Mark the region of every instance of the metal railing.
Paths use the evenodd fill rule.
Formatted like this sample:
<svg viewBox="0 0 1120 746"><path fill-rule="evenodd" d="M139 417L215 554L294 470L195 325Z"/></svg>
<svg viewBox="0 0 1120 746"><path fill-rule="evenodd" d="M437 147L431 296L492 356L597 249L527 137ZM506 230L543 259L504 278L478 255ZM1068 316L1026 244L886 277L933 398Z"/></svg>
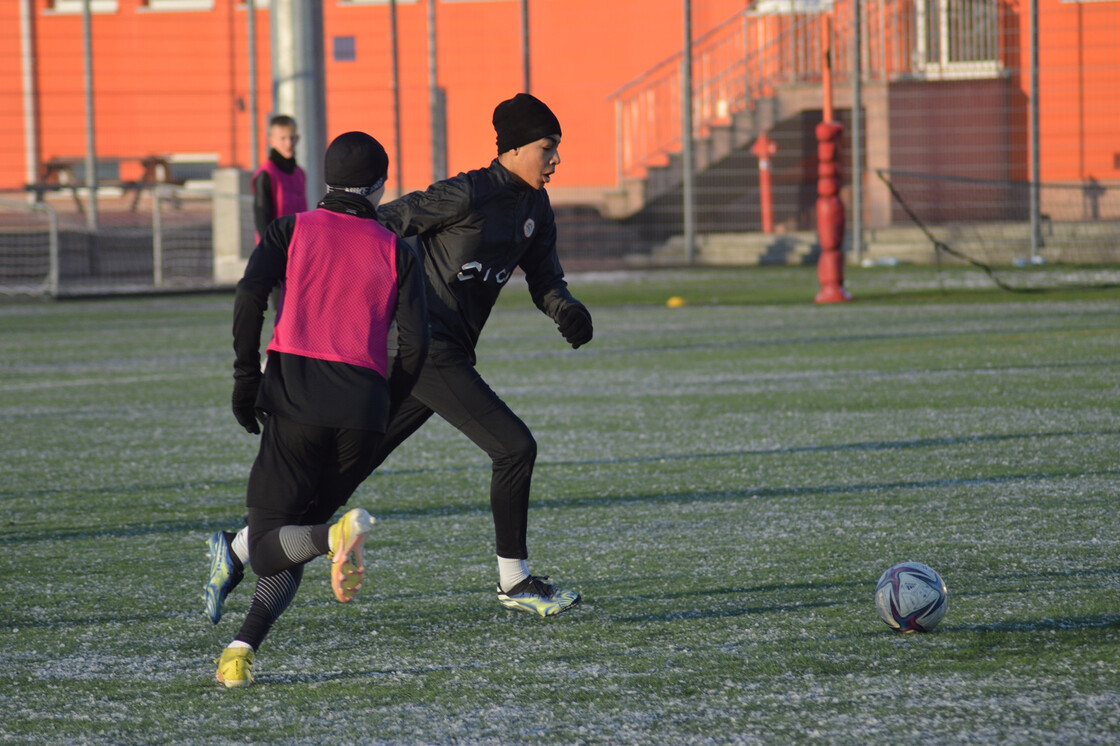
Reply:
<svg viewBox="0 0 1120 746"><path fill-rule="evenodd" d="M853 14L851 0L820 3L801 0L761 0L693 42L693 119L696 137L703 137L711 127L729 123L734 115L752 110L782 87L821 83L824 61L822 46L828 28L832 80L840 85L851 83L854 55L851 47ZM862 0L862 81L877 82L906 79L937 79L987 77L999 74L1004 66L998 36L1003 10L999 0ZM611 95L616 111L616 166L618 182L643 177L650 166L664 165L671 154L682 151L681 78L683 52L659 63Z"/></svg>

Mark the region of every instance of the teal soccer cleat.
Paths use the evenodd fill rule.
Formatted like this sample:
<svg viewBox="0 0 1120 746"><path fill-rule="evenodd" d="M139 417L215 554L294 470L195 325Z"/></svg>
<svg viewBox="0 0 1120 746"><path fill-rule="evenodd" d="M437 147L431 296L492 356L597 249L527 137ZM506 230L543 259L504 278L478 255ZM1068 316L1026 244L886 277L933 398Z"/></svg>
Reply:
<svg viewBox="0 0 1120 746"><path fill-rule="evenodd" d="M230 536L219 530L208 538L210 565L209 579L204 588L203 598L205 602L206 612L213 624L218 624L222 616L224 600L243 578L243 570L238 568L232 556L230 548Z"/></svg>

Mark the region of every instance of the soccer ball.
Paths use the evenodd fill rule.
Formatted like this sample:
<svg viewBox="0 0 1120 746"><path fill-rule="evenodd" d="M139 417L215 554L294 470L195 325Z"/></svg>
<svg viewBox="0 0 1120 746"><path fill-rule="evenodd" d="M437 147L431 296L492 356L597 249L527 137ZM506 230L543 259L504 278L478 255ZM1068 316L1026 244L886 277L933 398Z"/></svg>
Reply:
<svg viewBox="0 0 1120 746"><path fill-rule="evenodd" d="M893 566L886 570L878 580L875 593L875 601L880 616L890 628L906 633L932 631L944 617L947 609L947 589L941 576L927 565L916 562L904 562Z"/></svg>

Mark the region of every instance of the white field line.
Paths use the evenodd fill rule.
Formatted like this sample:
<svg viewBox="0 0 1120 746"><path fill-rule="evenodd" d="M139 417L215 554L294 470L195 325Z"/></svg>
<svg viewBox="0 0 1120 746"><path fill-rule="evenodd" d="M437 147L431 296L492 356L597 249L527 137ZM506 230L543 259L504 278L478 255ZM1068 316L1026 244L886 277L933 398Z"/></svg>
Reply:
<svg viewBox="0 0 1120 746"><path fill-rule="evenodd" d="M223 371L220 375L212 371L200 372L185 372L181 371L174 373L159 373L147 375L119 376L99 378L85 378L61 381L57 380L47 380L10 384L0 384L0 392L27 392L95 386L116 386L155 382L190 380L197 380L207 378L224 378L229 376Z"/></svg>

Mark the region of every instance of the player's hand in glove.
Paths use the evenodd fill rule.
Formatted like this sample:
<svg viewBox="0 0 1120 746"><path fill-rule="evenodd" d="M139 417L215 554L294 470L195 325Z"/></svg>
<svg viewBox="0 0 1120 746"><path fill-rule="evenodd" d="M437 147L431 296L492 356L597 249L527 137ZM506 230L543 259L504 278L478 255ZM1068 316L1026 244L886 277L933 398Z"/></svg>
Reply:
<svg viewBox="0 0 1120 746"><path fill-rule="evenodd" d="M245 428L250 434L260 434L260 428L258 423L255 404L260 383L259 378L251 380L243 380L235 379L232 397L232 410L239 424Z"/></svg>
<svg viewBox="0 0 1120 746"><path fill-rule="evenodd" d="M587 308L579 302L568 305L561 313L558 320L559 330L566 340L572 347L576 349L592 340L593 334L593 325L591 316Z"/></svg>

